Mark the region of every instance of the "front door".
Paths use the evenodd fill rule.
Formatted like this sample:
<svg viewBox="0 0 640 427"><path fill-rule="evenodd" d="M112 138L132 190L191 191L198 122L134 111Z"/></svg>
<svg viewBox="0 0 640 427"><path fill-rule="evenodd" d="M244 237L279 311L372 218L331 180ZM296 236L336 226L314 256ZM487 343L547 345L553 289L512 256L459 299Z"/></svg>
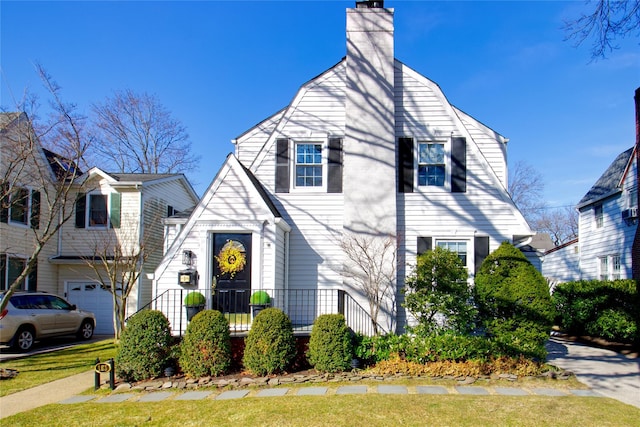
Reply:
<svg viewBox="0 0 640 427"><path fill-rule="evenodd" d="M213 266L214 283L216 284L213 301L214 308L224 313L249 313L249 302L251 287L251 234L214 233L213 246Z"/></svg>

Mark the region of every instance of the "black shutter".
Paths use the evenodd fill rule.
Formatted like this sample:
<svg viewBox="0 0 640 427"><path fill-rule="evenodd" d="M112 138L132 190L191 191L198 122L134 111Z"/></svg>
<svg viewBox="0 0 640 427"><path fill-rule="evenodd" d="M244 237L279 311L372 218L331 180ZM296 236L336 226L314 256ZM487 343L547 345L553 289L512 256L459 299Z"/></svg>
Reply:
<svg viewBox="0 0 640 427"><path fill-rule="evenodd" d="M342 193L342 176L343 166L342 143L342 138L330 138L328 144L329 151L328 152L328 176L327 193Z"/></svg>
<svg viewBox="0 0 640 427"><path fill-rule="evenodd" d="M404 138L399 138L398 169L398 192L403 193L409 193L413 192L414 167L413 148L413 138L402 137Z"/></svg>
<svg viewBox="0 0 640 427"><path fill-rule="evenodd" d="M276 143L276 166L275 193L288 193L290 184L290 173L289 150L289 139L277 139Z"/></svg>
<svg viewBox="0 0 640 427"><path fill-rule="evenodd" d="M432 237L418 237L417 240L417 255L421 255L432 250Z"/></svg>
<svg viewBox="0 0 640 427"><path fill-rule="evenodd" d="M466 192L466 138L462 137L452 137L451 164L452 164L451 181L451 191L455 193L458 192Z"/></svg>
<svg viewBox="0 0 640 427"><path fill-rule="evenodd" d="M7 288L7 255L5 254L0 254L0 290L6 290Z"/></svg>
<svg viewBox="0 0 640 427"><path fill-rule="evenodd" d="M31 213L30 218L31 228L35 229L39 228L40 217L41 201L41 193L38 191L32 190L31 195Z"/></svg>
<svg viewBox="0 0 640 427"><path fill-rule="evenodd" d="M477 274L480 268L483 261L489 254L489 237L487 236L474 237L474 256L475 260L474 267L475 267L474 274Z"/></svg>
<svg viewBox="0 0 640 427"><path fill-rule="evenodd" d="M0 222L4 223L8 223L9 199L9 186L7 182L0 184Z"/></svg>
<svg viewBox="0 0 640 427"><path fill-rule="evenodd" d="M86 226L85 222L86 222L86 193L79 193L76 202L76 207L75 205L76 210L75 225L76 228L85 228Z"/></svg>
<svg viewBox="0 0 640 427"><path fill-rule="evenodd" d="M28 275L28 279L27 283L26 290L30 292L35 292L37 289L37 261L36 261Z"/></svg>

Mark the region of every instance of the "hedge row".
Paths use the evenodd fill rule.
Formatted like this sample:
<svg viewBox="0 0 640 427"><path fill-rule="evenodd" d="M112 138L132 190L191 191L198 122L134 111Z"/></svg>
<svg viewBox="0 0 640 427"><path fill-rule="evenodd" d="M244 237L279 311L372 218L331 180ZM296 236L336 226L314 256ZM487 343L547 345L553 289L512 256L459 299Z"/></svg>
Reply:
<svg viewBox="0 0 640 427"><path fill-rule="evenodd" d="M608 340L625 343L640 342L640 298L636 282L632 280L625 280L607 281L593 280L562 283L555 288L553 295L553 299L557 312L556 322L567 332L576 335L586 335L604 338Z"/></svg>

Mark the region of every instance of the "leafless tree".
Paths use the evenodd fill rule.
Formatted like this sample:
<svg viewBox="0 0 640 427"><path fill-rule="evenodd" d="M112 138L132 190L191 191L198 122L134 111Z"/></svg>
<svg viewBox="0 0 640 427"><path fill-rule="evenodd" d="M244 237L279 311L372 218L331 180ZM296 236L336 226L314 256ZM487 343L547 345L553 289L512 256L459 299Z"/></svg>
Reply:
<svg viewBox="0 0 640 427"><path fill-rule="evenodd" d="M346 234L340 241L340 246L346 257L342 272L343 276L352 282L355 288L361 290L367 298L374 334L378 335L380 331L378 318L381 310L387 307L395 294L396 272L396 250L397 246L395 236L389 236L385 238L352 234Z"/></svg>
<svg viewBox="0 0 640 427"><path fill-rule="evenodd" d="M547 233L555 245L560 245L578 237L578 214L576 209L572 207L565 207L544 211L535 224L537 231Z"/></svg>
<svg viewBox="0 0 640 427"><path fill-rule="evenodd" d="M543 197L544 187L544 180L542 175L532 166L524 161L518 161L509 172L509 186L508 190L512 199L530 225L533 226L546 208L546 204Z"/></svg>
<svg viewBox="0 0 640 427"><path fill-rule="evenodd" d="M585 2L593 7L588 12L583 13L575 20L566 21L564 27L568 40L574 40L576 45L580 45L588 39L593 39L592 54L592 59L605 58L607 53L619 48L616 39L629 37L640 36L640 0L598 0Z"/></svg>
<svg viewBox="0 0 640 427"><path fill-rule="evenodd" d="M66 103L61 99L61 89L41 65L37 65L36 69L49 95L50 115L46 120L37 123L35 111L37 104L31 97L28 102L18 102L16 108L21 113L6 113L2 115L2 124L0 132L0 215L3 220L19 219L28 226L25 236L34 242L19 274L7 286L8 292L0 304L0 311L4 310L10 295L21 287L35 268L40 254L45 246L58 232L62 225L73 216L73 200L83 158L90 142L85 130L86 118L79 114L74 105ZM2 227L2 247L5 253L11 254L10 227Z"/></svg>
<svg viewBox="0 0 640 427"><path fill-rule="evenodd" d="M160 102L156 96L145 93L136 93L131 90L116 91L112 97L107 98L104 103L95 104L93 108L97 138L101 142L95 145L96 154L105 162L115 169L114 172L131 173L176 173L192 171L197 168L199 158L191 154L191 143L186 129L180 121L172 117L170 113Z"/></svg>

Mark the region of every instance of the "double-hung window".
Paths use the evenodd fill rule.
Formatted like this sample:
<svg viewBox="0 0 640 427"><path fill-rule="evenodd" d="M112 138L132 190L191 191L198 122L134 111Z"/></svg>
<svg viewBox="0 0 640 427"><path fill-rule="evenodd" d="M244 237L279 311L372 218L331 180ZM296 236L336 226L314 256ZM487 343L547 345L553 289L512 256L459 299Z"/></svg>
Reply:
<svg viewBox="0 0 640 427"><path fill-rule="evenodd" d="M604 256L599 258L599 274L600 280L608 280L609 269L608 256Z"/></svg>
<svg viewBox="0 0 640 427"><path fill-rule="evenodd" d="M603 206L602 204L598 204L594 206L594 214L595 224L596 228L602 228L603 226L604 219Z"/></svg>
<svg viewBox="0 0 640 427"><path fill-rule="evenodd" d="M450 251L456 253L465 266L467 266L467 242L463 241L438 241L437 246Z"/></svg>
<svg viewBox="0 0 640 427"><path fill-rule="evenodd" d="M7 290L20 275L27 265L27 259L8 255L3 253L4 254L0 254L0 290ZM27 277L21 281L18 288L21 290L28 290L35 291L37 287L37 264L32 266L31 270Z"/></svg>
<svg viewBox="0 0 640 427"><path fill-rule="evenodd" d="M611 257L612 263L612 268L611 279L613 280L617 280L621 278L621 259L620 255L614 255Z"/></svg>
<svg viewBox="0 0 640 427"><path fill-rule="evenodd" d="M11 201L9 209L10 213L9 217L12 223L18 223L26 225L28 224L29 212L29 190L22 188L18 188L13 191L11 195Z"/></svg>
<svg viewBox="0 0 640 427"><path fill-rule="evenodd" d="M443 187L445 183L446 170L445 165L445 148L443 143L434 143L420 142L418 148L418 186L438 186Z"/></svg>
<svg viewBox="0 0 640 427"><path fill-rule="evenodd" d="M323 187L323 172L322 143L297 143L295 146L295 187Z"/></svg>
<svg viewBox="0 0 640 427"><path fill-rule="evenodd" d="M89 224L92 227L106 227L108 223L108 215L107 204L108 196L104 194L89 194L88 206Z"/></svg>
<svg viewBox="0 0 640 427"><path fill-rule="evenodd" d="M81 193L76 201L76 228L120 228L121 194L116 192L107 194L96 192L87 194Z"/></svg>

